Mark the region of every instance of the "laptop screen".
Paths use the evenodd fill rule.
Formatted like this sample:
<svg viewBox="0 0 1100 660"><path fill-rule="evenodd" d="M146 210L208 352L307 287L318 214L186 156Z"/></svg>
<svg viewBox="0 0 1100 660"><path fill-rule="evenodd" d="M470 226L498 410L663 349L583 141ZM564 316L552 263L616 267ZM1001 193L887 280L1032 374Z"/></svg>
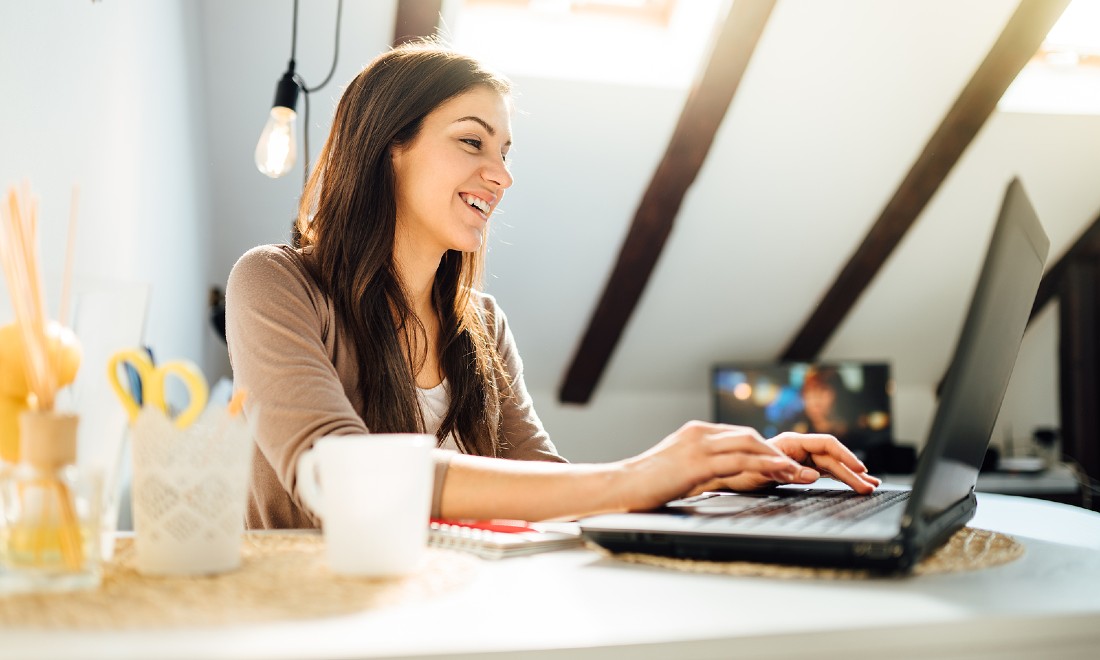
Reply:
<svg viewBox="0 0 1100 660"><path fill-rule="evenodd" d="M926 518L933 516L965 496L973 488L1001 406L1042 277L1050 243L1019 181L1014 179L1007 189L961 332L943 384L941 396L914 483L914 490L921 489L928 494L920 512Z"/></svg>
<svg viewBox="0 0 1100 660"><path fill-rule="evenodd" d="M891 396L893 388L889 363L844 361L831 363L770 363L720 364L713 367L710 387L713 397L715 422L754 427L766 438L785 431L831 433L858 454L871 447L891 442L892 436L892 415Z"/></svg>

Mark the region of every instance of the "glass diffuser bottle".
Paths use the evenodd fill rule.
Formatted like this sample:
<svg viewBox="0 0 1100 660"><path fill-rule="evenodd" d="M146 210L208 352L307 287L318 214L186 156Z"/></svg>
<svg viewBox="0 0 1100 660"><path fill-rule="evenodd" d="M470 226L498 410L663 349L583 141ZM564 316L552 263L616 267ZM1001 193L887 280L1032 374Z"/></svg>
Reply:
<svg viewBox="0 0 1100 660"><path fill-rule="evenodd" d="M24 412L20 417L20 462L4 476L0 498L3 505L2 542L4 572L2 589L9 592L38 591L64 591L95 587L100 582L99 485L93 476L80 470L76 464L76 441L78 417L74 414L47 412Z"/></svg>

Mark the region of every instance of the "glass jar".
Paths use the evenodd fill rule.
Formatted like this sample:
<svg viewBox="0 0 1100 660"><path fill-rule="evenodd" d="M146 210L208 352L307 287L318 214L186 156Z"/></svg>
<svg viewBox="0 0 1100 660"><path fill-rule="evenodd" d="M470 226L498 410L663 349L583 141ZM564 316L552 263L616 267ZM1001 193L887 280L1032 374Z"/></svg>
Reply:
<svg viewBox="0 0 1100 660"><path fill-rule="evenodd" d="M96 587L100 582L99 480L76 466L76 436L78 417L72 414L49 412L27 412L20 415L20 462L8 469L0 479L0 504L4 513L0 525L0 547L3 570L0 574L0 592L52 592Z"/></svg>

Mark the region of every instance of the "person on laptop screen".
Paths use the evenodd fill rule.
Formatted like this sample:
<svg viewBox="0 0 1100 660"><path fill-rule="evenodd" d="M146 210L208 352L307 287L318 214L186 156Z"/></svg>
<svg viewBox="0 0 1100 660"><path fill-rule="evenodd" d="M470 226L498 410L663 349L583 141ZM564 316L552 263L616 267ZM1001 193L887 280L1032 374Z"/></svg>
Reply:
<svg viewBox="0 0 1100 660"><path fill-rule="evenodd" d="M793 420L791 426L792 430L802 433L821 433L830 434L842 438L848 435L850 428L844 416L839 413L838 401L845 389L836 370L828 367L809 371L804 378L801 390L803 409L800 415Z"/></svg>
<svg viewBox="0 0 1100 660"><path fill-rule="evenodd" d="M331 131L301 199L298 220L302 247L260 246L244 254L231 271L226 294L226 331L236 386L249 392L245 409L256 435L248 525L252 527L316 527L320 522L295 490L298 460L324 435L378 432L428 432L439 438L433 515L457 518L512 518L532 520L652 508L682 495L718 487L753 489L778 482L810 483L826 472L863 494L880 484L851 452L831 435L787 433L767 441L751 428L690 422L638 456L605 465L570 465L559 455L540 422L524 383L520 358L505 316L493 298L479 291L488 221L513 181L507 159L512 140L510 84L475 61L430 41L400 46L376 58L350 83L337 106Z"/></svg>

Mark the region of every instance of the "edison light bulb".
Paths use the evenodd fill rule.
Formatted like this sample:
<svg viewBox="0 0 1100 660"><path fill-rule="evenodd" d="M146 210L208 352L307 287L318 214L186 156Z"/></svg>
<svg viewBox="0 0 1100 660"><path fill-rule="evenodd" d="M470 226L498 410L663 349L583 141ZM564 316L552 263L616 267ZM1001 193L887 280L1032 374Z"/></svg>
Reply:
<svg viewBox="0 0 1100 660"><path fill-rule="evenodd" d="M294 164L296 157L296 137L295 132L296 112L290 108L276 105L272 107L268 121L262 132L255 151L255 163L260 172L271 178L278 178L288 173Z"/></svg>

